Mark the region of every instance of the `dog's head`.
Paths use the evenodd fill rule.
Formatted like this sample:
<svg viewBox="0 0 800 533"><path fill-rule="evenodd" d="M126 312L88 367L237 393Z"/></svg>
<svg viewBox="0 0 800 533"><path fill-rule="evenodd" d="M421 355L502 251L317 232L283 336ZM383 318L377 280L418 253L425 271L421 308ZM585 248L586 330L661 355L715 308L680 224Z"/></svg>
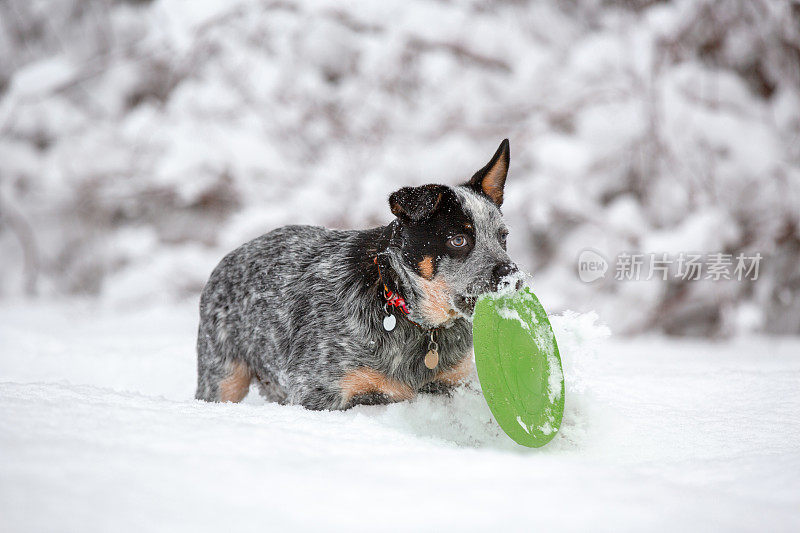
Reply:
<svg viewBox="0 0 800 533"><path fill-rule="evenodd" d="M480 294L496 290L518 270L506 252L507 229L500 210L510 159L509 143L506 138L486 166L476 172L467 183L454 187L433 184L416 187L405 187L391 194L389 201L392 212L396 217L391 259L392 265L406 287L410 287L413 294L403 294L409 301L411 319L426 326L437 326L457 317L471 318L477 298ZM511 283L519 286L520 282L515 279Z"/></svg>

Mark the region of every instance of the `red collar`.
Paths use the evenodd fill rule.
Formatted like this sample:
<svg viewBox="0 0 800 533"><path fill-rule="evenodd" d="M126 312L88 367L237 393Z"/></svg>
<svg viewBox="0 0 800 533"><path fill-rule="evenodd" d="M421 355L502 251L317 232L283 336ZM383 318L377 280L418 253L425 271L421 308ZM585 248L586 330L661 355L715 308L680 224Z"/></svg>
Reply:
<svg viewBox="0 0 800 533"><path fill-rule="evenodd" d="M376 255L374 262L378 269L380 281L383 286L383 295L388 305L399 309L406 315L410 314L405 300L397 293L389 290L382 276Z"/></svg>

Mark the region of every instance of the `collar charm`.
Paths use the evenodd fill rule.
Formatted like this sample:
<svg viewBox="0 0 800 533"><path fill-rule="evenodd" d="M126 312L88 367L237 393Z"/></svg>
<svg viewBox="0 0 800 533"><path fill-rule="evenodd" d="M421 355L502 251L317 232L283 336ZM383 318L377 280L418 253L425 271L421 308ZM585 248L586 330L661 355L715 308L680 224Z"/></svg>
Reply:
<svg viewBox="0 0 800 533"><path fill-rule="evenodd" d="M434 330L430 330L430 339L428 345L428 351L425 356L424 363L427 368L431 370L435 369L438 365L439 361L438 345L434 338Z"/></svg>
<svg viewBox="0 0 800 533"><path fill-rule="evenodd" d="M381 271L377 261L377 257L375 257L374 262L378 269L379 276L381 283L383 286L383 295L386 302L384 305L385 316L383 320L383 326L386 331L391 331L396 328L397 318L390 312L389 308L394 307L399 309L406 315L410 314L405 300L400 295L389 290L382 277Z"/></svg>
<svg viewBox="0 0 800 533"><path fill-rule="evenodd" d="M384 304L384 311L386 315L383 320L383 325L384 329L388 332L393 330L396 326L397 321L395 316L389 312L388 308L388 304Z"/></svg>
<svg viewBox="0 0 800 533"><path fill-rule="evenodd" d="M386 331L391 331L395 328L397 320L395 316L389 311L389 307L395 307L401 310L406 316L409 312L404 299L395 293L392 293L384 284L384 296L387 301L384 305L384 311L386 315L383 320L383 326Z"/></svg>

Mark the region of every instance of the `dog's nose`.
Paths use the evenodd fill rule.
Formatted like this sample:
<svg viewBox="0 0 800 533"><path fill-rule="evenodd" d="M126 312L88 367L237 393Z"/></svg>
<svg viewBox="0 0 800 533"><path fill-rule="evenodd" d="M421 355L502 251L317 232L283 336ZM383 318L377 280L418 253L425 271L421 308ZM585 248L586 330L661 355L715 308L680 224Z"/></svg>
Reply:
<svg viewBox="0 0 800 533"><path fill-rule="evenodd" d="M517 267L514 263L510 262L503 262L505 263L500 263L495 266L492 273L492 283L495 290L499 289L499 285L504 278L518 271ZM519 288L518 286L515 288Z"/></svg>

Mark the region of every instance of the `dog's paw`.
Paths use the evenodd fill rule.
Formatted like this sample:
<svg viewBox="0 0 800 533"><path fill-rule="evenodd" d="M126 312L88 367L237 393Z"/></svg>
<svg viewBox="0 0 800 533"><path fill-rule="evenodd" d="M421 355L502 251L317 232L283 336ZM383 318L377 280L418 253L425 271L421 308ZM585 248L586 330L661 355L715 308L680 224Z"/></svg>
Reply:
<svg viewBox="0 0 800 533"><path fill-rule="evenodd" d="M352 397L348 403L347 409L348 408L358 405L382 405L392 403L394 400L387 394L380 392L367 392L369 393L358 394Z"/></svg>
<svg viewBox="0 0 800 533"><path fill-rule="evenodd" d="M420 393L437 394L443 394L449 396L452 392L455 387L455 385L449 382L441 380L434 380L422 386L419 390Z"/></svg>

